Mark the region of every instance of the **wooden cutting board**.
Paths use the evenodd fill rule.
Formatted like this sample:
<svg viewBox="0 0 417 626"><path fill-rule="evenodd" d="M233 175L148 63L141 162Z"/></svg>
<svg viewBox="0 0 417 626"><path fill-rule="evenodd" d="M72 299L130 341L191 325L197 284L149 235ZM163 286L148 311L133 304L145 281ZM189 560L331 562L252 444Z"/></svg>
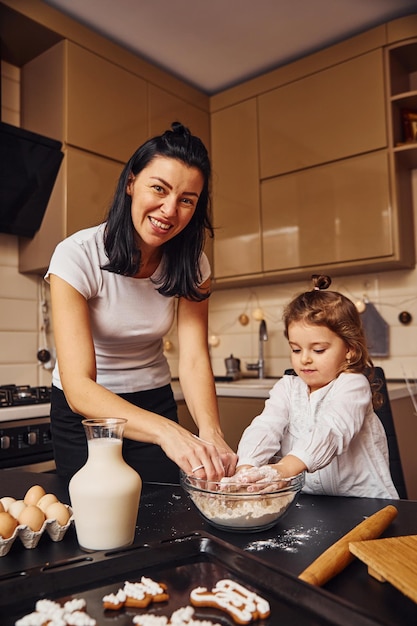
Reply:
<svg viewBox="0 0 417 626"><path fill-rule="evenodd" d="M382 582L387 581L413 601L417 603L417 535L353 542L349 542L349 551L367 565L369 574Z"/></svg>

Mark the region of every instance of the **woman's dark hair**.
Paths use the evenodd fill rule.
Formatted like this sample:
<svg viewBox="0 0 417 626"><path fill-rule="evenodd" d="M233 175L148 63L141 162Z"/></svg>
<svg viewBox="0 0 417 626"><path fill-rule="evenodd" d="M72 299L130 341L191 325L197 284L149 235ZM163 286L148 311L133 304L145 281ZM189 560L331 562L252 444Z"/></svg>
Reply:
<svg viewBox="0 0 417 626"><path fill-rule="evenodd" d="M304 321L309 324L327 327L342 339L348 347L351 354L350 360L345 362L342 367L342 371L365 373L367 369L373 367L368 351L366 339L358 310L352 301L340 293L333 291L325 291L331 284L331 277L324 275L312 275L313 290L302 293L295 298L285 307L283 315L284 327L284 332L287 339L289 325L293 322Z"/></svg>
<svg viewBox="0 0 417 626"><path fill-rule="evenodd" d="M102 269L119 273L126 276L134 276L140 268L141 252L135 241L135 231L131 215L131 197L127 192L129 178L138 174L156 157L160 156L176 159L191 167L195 167L201 172L204 182L192 219L181 232L163 246L163 256L162 271L158 277L158 291L164 296L185 297L191 300L201 301L210 295L201 291L198 286L202 279L199 264L205 241L206 231L213 237L213 229L209 215L211 166L207 150L201 140L190 133L189 129L175 121L169 130L165 131L162 135L151 138L137 149L125 166L120 176L113 201L108 213L104 237L105 248L109 261Z"/></svg>

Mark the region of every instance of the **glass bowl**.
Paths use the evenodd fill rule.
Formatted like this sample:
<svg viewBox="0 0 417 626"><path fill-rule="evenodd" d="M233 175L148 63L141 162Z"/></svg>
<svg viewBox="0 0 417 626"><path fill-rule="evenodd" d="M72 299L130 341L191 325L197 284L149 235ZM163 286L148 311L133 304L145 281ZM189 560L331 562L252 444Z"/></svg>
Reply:
<svg viewBox="0 0 417 626"><path fill-rule="evenodd" d="M246 487L241 484L231 482L227 482L226 490L221 481L216 482L197 478L192 475L188 475L181 471L181 484L204 519L213 526L221 530L236 532L259 532L273 527L277 522L295 503L304 484L305 476L304 472L290 478L281 480L278 488L277 484L263 485L262 492L248 492Z"/></svg>

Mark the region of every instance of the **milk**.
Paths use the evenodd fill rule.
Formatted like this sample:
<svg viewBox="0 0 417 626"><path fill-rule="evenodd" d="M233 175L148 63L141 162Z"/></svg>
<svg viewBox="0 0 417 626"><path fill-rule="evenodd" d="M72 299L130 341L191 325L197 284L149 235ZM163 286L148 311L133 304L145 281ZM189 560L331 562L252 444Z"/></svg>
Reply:
<svg viewBox="0 0 417 626"><path fill-rule="evenodd" d="M69 485L69 491L78 541L81 547L87 550L106 550L130 545L134 539L142 482L137 472L127 465L122 456L122 438L108 436L108 426L103 430L106 434L102 437L96 435L90 439L87 432L88 444L88 461L72 478ZM96 420L84 420L89 423ZM106 420L100 420L101 424Z"/></svg>

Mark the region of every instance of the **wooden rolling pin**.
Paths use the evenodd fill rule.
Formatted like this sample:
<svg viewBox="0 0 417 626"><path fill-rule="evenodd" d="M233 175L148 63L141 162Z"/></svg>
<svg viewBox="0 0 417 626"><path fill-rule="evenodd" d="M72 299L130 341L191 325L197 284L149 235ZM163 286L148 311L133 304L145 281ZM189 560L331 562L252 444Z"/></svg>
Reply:
<svg viewBox="0 0 417 626"><path fill-rule="evenodd" d="M372 515L356 526L339 540L331 546L306 568L299 576L300 579L313 585L320 586L324 584L333 577L339 573L354 559L354 555L349 551L349 542L374 539L378 538L396 517L398 513L397 509L393 505L389 505Z"/></svg>

